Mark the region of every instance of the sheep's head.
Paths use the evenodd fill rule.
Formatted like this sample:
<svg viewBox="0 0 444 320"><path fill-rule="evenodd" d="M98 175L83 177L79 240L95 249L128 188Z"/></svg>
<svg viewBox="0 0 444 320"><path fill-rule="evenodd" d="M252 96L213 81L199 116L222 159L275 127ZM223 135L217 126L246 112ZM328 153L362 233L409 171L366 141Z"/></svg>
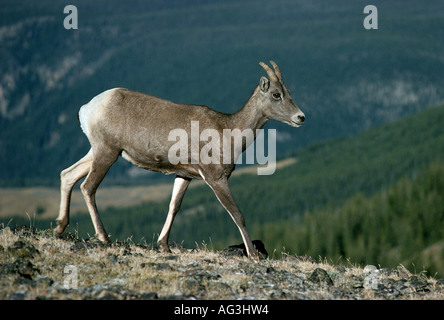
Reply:
<svg viewBox="0 0 444 320"><path fill-rule="evenodd" d="M295 127L301 126L305 120L305 115L292 100L289 89L285 85L280 71L277 65L274 61L270 61L270 62L274 69L274 71L266 64L262 62L259 63L267 73L268 79L264 76L260 78L259 86L262 103L262 110L267 118L285 123Z"/></svg>

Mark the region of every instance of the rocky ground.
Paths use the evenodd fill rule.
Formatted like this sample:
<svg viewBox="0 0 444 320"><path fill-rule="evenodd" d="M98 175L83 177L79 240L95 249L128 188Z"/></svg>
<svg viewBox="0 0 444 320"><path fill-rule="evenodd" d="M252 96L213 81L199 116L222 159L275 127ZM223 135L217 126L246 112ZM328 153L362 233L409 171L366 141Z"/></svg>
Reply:
<svg viewBox="0 0 444 320"><path fill-rule="evenodd" d="M244 257L242 248L230 248L217 253L204 247L195 249L173 248L171 254L164 254L148 246L128 242L106 245L94 240L88 241L80 240L69 234L61 238L55 238L50 230L36 231L25 228L11 229L7 227L0 230L0 299L157 299L280 299L381 299L385 300L444 299L444 279L427 278L424 274L412 274L401 265L395 269L379 269L374 266L334 265L324 262L317 262L311 258L287 255L280 259L266 259L256 263Z"/></svg>

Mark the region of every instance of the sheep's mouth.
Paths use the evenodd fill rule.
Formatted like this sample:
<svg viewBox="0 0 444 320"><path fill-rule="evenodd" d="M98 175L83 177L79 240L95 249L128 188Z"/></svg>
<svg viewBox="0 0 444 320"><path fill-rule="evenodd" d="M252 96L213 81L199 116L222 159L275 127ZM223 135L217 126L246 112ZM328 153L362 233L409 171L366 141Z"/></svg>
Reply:
<svg viewBox="0 0 444 320"><path fill-rule="evenodd" d="M304 123L305 122L296 121L292 121L289 123L292 127L296 127L297 128L303 125Z"/></svg>

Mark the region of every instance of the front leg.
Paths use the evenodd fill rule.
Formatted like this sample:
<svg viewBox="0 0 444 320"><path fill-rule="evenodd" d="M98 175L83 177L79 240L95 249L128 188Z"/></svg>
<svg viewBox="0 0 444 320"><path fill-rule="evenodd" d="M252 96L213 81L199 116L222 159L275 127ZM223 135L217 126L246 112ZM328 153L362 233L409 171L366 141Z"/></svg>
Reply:
<svg viewBox="0 0 444 320"><path fill-rule="evenodd" d="M258 251L256 250L246 229L245 220L236 203L230 190L228 185L228 181L226 177L221 178L216 180L206 179L204 178L205 182L209 185L222 205L227 211L237 226L240 232L247 251L248 256L254 260L258 262L260 259Z"/></svg>
<svg viewBox="0 0 444 320"><path fill-rule="evenodd" d="M189 184L190 184L191 179L178 176L175 178L174 185L172 195L169 207L168 215L160 235L158 239L158 245L163 252L170 252L168 244L168 240L170 232L175 216L179 210L185 193Z"/></svg>

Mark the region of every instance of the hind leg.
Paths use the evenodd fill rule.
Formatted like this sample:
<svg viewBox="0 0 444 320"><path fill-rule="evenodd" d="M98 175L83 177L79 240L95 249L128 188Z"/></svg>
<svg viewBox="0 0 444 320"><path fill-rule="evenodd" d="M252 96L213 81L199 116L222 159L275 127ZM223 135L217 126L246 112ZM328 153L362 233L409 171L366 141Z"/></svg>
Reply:
<svg viewBox="0 0 444 320"><path fill-rule="evenodd" d="M83 177L87 175L92 165L93 155L91 148L88 153L81 159L76 163L70 167L66 169L61 172L61 185L60 189L61 193L60 208L59 214L56 220L57 225L54 231L58 235L62 234L65 229L69 223L69 215L70 203L73 186Z"/></svg>
<svg viewBox="0 0 444 320"><path fill-rule="evenodd" d="M112 164L116 161L119 155L120 151L106 150L94 150L94 155L90 171L81 186L81 190L88 208L95 230L98 239L104 242L109 242L109 239L101 221L96 205L95 198L96 191Z"/></svg>

